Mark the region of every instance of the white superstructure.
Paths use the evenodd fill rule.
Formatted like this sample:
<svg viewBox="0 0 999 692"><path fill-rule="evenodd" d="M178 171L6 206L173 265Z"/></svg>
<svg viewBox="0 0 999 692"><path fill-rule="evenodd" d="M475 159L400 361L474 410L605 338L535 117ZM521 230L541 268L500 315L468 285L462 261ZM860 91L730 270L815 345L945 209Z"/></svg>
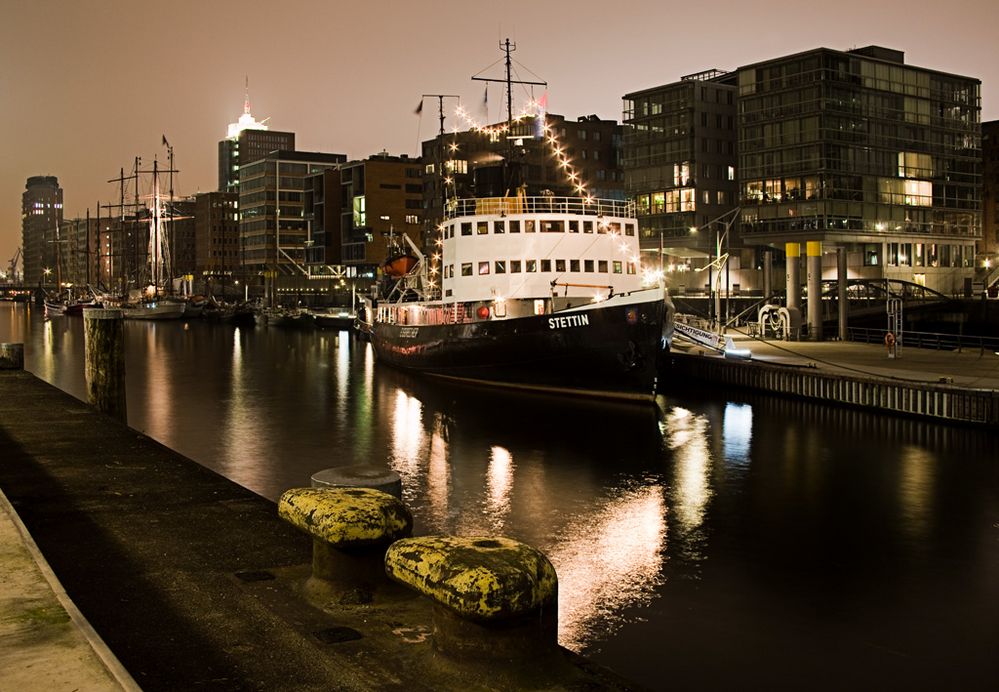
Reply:
<svg viewBox="0 0 999 692"><path fill-rule="evenodd" d="M457 200L448 219L443 222L439 262L442 302L531 299L556 295L563 297L597 300L643 288L637 222L629 215L626 203L618 201L546 197L520 197Z"/></svg>

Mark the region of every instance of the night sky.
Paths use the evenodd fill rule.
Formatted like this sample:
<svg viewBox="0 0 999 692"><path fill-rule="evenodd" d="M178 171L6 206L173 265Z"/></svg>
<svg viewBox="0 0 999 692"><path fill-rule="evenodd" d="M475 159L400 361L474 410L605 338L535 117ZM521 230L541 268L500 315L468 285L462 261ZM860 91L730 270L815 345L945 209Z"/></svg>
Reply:
<svg viewBox="0 0 999 692"><path fill-rule="evenodd" d="M163 134L174 147L179 174L174 187L183 194L216 189L218 142L243 109L244 79L249 76L252 113L275 129L296 132L298 149L337 152L356 159L382 151L417 154L419 141L436 132L435 108L428 102L420 119L413 112L423 93L459 93L467 110L481 115L484 85L468 79L501 58L497 43L506 36L516 40L519 77L549 81L549 111L573 118L587 113L620 120L624 93L678 80L682 75L712 68L726 69L821 46L843 50L875 43L904 51L908 63L982 79L983 120L999 119L999 54L995 41L999 4L996 0L784 2L544 2L387 2L175 0L169 3L78 0L2 0L0 35L0 127L3 163L0 172L0 269L5 267L21 241L20 203L26 177L55 174L64 190L66 219L95 210L97 202L117 201L117 190L106 182L140 155L150 165L155 154L164 160ZM489 91L490 120L500 120L501 88L494 84ZM485 76L502 76L499 62Z"/></svg>

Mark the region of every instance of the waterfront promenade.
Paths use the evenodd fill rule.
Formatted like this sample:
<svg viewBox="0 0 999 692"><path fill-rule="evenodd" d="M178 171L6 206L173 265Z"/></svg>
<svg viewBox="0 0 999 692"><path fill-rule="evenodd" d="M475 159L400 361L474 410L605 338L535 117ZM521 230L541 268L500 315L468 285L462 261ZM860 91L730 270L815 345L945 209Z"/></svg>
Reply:
<svg viewBox="0 0 999 692"><path fill-rule="evenodd" d="M731 358L698 346L674 350L666 388L687 386L734 387L831 404L870 409L955 423L995 426L999 423L999 357L994 352L977 349L964 351L902 348L891 359L885 346L847 342L802 342L764 341L733 333L735 350Z"/></svg>
<svg viewBox="0 0 999 692"><path fill-rule="evenodd" d="M896 358L889 359L886 346L856 342L825 341L821 342L761 340L737 333L730 333L738 349L751 349L753 361L799 368L814 368L820 371L844 376L877 377L936 384L943 382L964 388L999 390L999 355L989 350L967 349L959 351L904 347Z"/></svg>
<svg viewBox="0 0 999 692"><path fill-rule="evenodd" d="M60 645L33 647L3 630L0 689L39 690L129 688L128 674L144 690L327 689L360 690L511 689L525 686L542 689L632 689L625 681L561 648L552 664L512 680L507 670L477 661L441 664L432 650L431 603L403 590L389 602L319 609L308 604L300 592L311 561L311 539L278 519L275 504L143 436L23 371L0 371L0 487L18 516L3 514L4 545L11 544L0 564L0 604L23 602L50 587L39 572L25 575L20 547L35 542L84 619L64 639L76 639L92 625L123 667L129 672L117 682L84 641L67 651ZM75 660L59 682L32 673L57 664L59 654ZM6 540L19 516L33 540ZM36 598L51 604L51 594Z"/></svg>

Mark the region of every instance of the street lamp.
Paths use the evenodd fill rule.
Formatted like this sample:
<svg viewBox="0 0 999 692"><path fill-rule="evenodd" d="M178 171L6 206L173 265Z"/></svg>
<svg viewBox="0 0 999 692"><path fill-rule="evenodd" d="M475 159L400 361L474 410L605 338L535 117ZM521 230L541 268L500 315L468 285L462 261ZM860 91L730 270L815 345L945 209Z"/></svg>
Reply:
<svg viewBox="0 0 999 692"><path fill-rule="evenodd" d="M715 259L706 265L705 269L715 269L715 275L713 281L709 273L709 283L713 299L713 309L712 322L716 324L719 334L723 331L720 306L721 270L723 266L727 268L729 254L727 249L729 231L736 221L741 211L741 207L737 207L703 224L701 228L715 227ZM699 229L695 226L690 226L690 232L695 235ZM719 231L717 224L724 224L724 232ZM721 251L723 242L727 246L724 256ZM726 282L726 306L728 298L728 282Z"/></svg>

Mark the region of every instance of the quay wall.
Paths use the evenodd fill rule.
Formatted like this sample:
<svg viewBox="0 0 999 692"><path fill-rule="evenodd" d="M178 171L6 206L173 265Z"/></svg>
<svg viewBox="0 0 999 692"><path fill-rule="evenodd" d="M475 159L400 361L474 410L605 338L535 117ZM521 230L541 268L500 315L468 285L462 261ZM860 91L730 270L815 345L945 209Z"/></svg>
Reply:
<svg viewBox="0 0 999 692"><path fill-rule="evenodd" d="M668 382L676 381L709 383L761 391L766 393L934 419L942 421L980 425L999 425L999 391L961 388L949 385L837 374L825 372L813 368L780 366L753 361L731 360L696 355L676 354L670 357L670 370L666 378Z"/></svg>

